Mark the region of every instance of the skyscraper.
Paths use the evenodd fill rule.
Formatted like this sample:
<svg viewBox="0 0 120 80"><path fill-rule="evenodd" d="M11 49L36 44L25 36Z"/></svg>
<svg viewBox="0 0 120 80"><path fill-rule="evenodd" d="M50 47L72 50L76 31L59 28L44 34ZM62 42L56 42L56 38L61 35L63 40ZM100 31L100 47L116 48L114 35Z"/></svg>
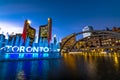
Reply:
<svg viewBox="0 0 120 80"><path fill-rule="evenodd" d="M49 44L50 43L52 35L52 19L50 18L48 18L48 28L49 26L48 30L49 32L48 39Z"/></svg>
<svg viewBox="0 0 120 80"><path fill-rule="evenodd" d="M50 44L52 32L52 19L50 18L48 18L48 24L44 25L41 25L39 28L39 35L38 39L43 38L41 39L44 39L42 40L47 39ZM38 41L39 41L40 40L38 40Z"/></svg>
<svg viewBox="0 0 120 80"><path fill-rule="evenodd" d="M34 41L36 30L30 26L30 21L28 20L26 20L24 24L24 29L23 30L22 37L24 42L27 40L25 39L29 37L30 39L30 44L31 46Z"/></svg>

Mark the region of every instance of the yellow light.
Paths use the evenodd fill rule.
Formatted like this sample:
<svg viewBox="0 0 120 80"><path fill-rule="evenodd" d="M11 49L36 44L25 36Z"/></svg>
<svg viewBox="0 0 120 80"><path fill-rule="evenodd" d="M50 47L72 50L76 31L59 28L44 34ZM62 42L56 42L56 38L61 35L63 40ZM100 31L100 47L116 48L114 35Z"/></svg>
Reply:
<svg viewBox="0 0 120 80"><path fill-rule="evenodd" d="M50 21L50 18L48 18L48 21Z"/></svg>
<svg viewBox="0 0 120 80"><path fill-rule="evenodd" d="M30 20L26 21L30 24L31 24L31 21Z"/></svg>
<svg viewBox="0 0 120 80"><path fill-rule="evenodd" d="M118 60L118 57L116 56L115 55L114 59L116 67L118 67L118 62L119 64Z"/></svg>

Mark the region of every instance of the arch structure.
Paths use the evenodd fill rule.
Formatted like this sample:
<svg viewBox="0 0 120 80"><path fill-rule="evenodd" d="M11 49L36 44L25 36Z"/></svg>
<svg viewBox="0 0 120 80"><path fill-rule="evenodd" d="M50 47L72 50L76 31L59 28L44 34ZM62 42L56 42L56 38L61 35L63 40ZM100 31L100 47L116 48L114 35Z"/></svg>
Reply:
<svg viewBox="0 0 120 80"><path fill-rule="evenodd" d="M94 51L95 49L101 51L102 49L102 51L110 49L112 50L113 49L119 48L120 50L120 33L115 32L111 31L95 30L91 31L87 31L75 33L70 36L63 42L62 41L60 52L79 52L84 51L82 52L87 51ZM88 36L84 38L73 41L70 39L75 38L80 35L84 34L85 33L91 33L91 36ZM71 45L66 45L69 44Z"/></svg>

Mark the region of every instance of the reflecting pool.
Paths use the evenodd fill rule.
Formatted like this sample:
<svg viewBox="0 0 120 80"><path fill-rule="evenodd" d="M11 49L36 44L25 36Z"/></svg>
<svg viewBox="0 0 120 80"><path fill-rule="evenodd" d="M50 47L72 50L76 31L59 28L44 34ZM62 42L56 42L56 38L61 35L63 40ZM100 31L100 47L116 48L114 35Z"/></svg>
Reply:
<svg viewBox="0 0 120 80"><path fill-rule="evenodd" d="M14 61L4 61L0 62L0 80L120 80L120 57L116 55L96 56L92 55L88 55L72 54L64 54L62 58L54 59L49 59L43 60L45 59L40 60L36 60Z"/></svg>

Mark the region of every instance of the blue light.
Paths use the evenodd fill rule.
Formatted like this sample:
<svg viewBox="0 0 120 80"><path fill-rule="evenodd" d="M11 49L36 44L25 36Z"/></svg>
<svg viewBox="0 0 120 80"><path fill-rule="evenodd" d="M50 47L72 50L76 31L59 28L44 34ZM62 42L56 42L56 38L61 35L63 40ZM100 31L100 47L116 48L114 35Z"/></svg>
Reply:
<svg viewBox="0 0 120 80"><path fill-rule="evenodd" d="M24 53L20 53L19 56L19 58L24 58Z"/></svg>
<svg viewBox="0 0 120 80"><path fill-rule="evenodd" d="M49 54L48 53L44 53L43 56L44 57L49 57Z"/></svg>
<svg viewBox="0 0 120 80"><path fill-rule="evenodd" d="M51 56L56 57L58 57L58 53L55 53L60 51L60 46L59 42L58 44L49 43L51 44L49 44L47 39L44 39L40 38L38 42L38 43L33 42L31 47L30 42L30 38L28 37L25 42L23 41L22 37L19 36L13 37L10 39L10 36L8 36L8 39L4 39L3 35L4 36L3 34L1 37L0 35L0 44L1 42L0 47L0 53L7 53L4 55L4 59L23 59L38 58L43 58L47 57L50 58ZM5 44L3 45L2 43L4 42ZM2 49L3 48L5 49Z"/></svg>
<svg viewBox="0 0 120 80"><path fill-rule="evenodd" d="M49 48L48 47L44 47L43 50L45 52L49 52Z"/></svg>
<svg viewBox="0 0 120 80"><path fill-rule="evenodd" d="M32 56L34 58L38 58L38 53L33 53Z"/></svg>
<svg viewBox="0 0 120 80"><path fill-rule="evenodd" d="M26 48L27 53L28 52L32 52L32 48L30 46Z"/></svg>
<svg viewBox="0 0 120 80"><path fill-rule="evenodd" d="M16 46L15 45L12 49L13 52L18 52L19 50L20 49Z"/></svg>
<svg viewBox="0 0 120 80"><path fill-rule="evenodd" d="M17 36L16 35L15 46L17 46L21 43L19 43L19 38L21 37Z"/></svg>
<svg viewBox="0 0 120 80"><path fill-rule="evenodd" d="M8 59L9 58L9 54L6 53L5 55L5 59Z"/></svg>

